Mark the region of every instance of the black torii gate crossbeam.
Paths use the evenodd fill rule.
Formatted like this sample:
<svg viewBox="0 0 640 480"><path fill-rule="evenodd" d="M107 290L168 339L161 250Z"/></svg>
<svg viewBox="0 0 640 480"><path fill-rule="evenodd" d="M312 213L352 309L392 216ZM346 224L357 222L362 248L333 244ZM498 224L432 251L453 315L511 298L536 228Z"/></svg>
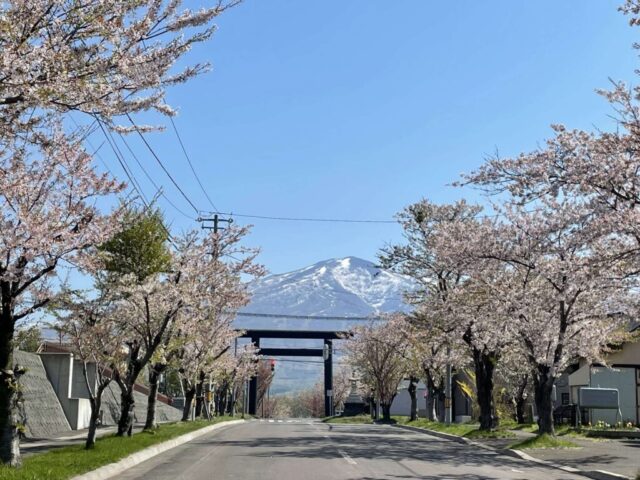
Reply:
<svg viewBox="0 0 640 480"><path fill-rule="evenodd" d="M277 339L320 339L324 341L324 349L302 348L268 348L260 349L260 355L271 356L287 356L324 357L324 390L325 416L330 416L333 412L333 350L332 346L333 340L350 337L350 333L342 331L312 331L290 330L264 330L250 329L243 330L240 337L249 338L256 347L260 348L260 340L264 338ZM256 375L250 380L248 413L256 416L258 400L258 379Z"/></svg>

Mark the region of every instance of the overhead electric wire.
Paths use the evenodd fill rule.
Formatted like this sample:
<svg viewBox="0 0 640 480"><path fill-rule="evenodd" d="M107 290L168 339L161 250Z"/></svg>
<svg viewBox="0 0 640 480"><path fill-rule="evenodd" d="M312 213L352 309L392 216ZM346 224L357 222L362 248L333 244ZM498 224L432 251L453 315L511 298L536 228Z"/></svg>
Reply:
<svg viewBox="0 0 640 480"><path fill-rule="evenodd" d="M307 360L300 360L284 358L280 358L279 356L273 356L269 355L264 357L269 358L275 358L278 362L291 363L300 363L311 364L324 365L325 361ZM336 365L348 365L348 362L344 362L334 361L333 364Z"/></svg>
<svg viewBox="0 0 640 480"><path fill-rule="evenodd" d="M400 224L399 220L369 219L326 218L310 217L299 217L277 216L250 214L242 214L230 212L222 212L218 210L212 211L204 211L199 213L224 215L224 216L245 218L261 220L297 222L310 222L333 223L371 224ZM472 217L477 219L490 218L497 218L503 216L503 213L497 213L493 214L479 214ZM534 209L525 212L528 213L535 213L541 209Z"/></svg>
<svg viewBox="0 0 640 480"><path fill-rule="evenodd" d="M179 133L176 125L173 119L173 117L169 116L170 121L183 153L186 159L195 178L207 200L214 210L218 210L217 206L213 202L209 196L200 179L191 161L181 137Z"/></svg>
<svg viewBox="0 0 640 480"><path fill-rule="evenodd" d="M126 115L136 132L159 165L176 188L181 194L197 214L199 213L199 209L196 206L186 194L182 188L178 184L161 160L137 126L128 112Z"/></svg>
<svg viewBox="0 0 640 480"><path fill-rule="evenodd" d="M116 178L116 175L113 173L104 159L99 153L99 151L105 143L103 141L97 148L92 144L87 135L82 137L82 141L86 142L93 151L91 155L97 157L101 162L107 171L112 177ZM71 115L70 118L75 125L80 131L81 127L75 119ZM95 123L95 119L91 124Z"/></svg>
<svg viewBox="0 0 640 480"><path fill-rule="evenodd" d="M137 164L143 172L149 181L155 188L158 193L178 212L182 215L191 220L196 220L194 217L186 213L173 202L165 193L162 187L157 184L150 175L144 167L142 163L137 156L121 133L119 133L120 138L131 155Z"/></svg>
<svg viewBox="0 0 640 480"><path fill-rule="evenodd" d="M397 220L385 220L353 219L323 218L301 217L294 217L272 216L248 214L241 214L229 212L212 211L214 212L206 212L227 216L248 218L264 220L286 221L305 222L314 222L337 223L360 223L383 224L397 224Z"/></svg>
<svg viewBox="0 0 640 480"><path fill-rule="evenodd" d="M309 320L321 320L344 321L386 321L384 317L376 316L369 317L363 316L327 316L305 315L277 314L253 312L237 312L237 316L242 317L277 318Z"/></svg>
<svg viewBox="0 0 640 480"><path fill-rule="evenodd" d="M150 207L141 187L138 184L133 175L133 172L129 172L129 170L126 165L126 160L125 160L119 156L117 146L114 147L101 121L95 117L102 132L113 151L116 158L125 172L126 175L134 189L135 189L146 208Z"/></svg>

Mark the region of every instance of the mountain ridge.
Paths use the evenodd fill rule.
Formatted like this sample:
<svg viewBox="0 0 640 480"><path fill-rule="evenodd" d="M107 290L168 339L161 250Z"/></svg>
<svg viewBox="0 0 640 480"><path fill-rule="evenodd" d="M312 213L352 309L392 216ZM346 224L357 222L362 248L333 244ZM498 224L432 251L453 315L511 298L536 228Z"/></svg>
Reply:
<svg viewBox="0 0 640 480"><path fill-rule="evenodd" d="M324 260L290 272L269 275L252 283L249 287L253 296L252 300L238 315L236 325L240 328L283 330L349 330L355 326L364 324L369 317L375 318L384 314L400 311L407 312L412 308L404 302L403 294L415 286L410 278L378 267L372 262L353 256ZM277 372L272 388L272 394L284 393L308 388L321 379L322 368L320 359L314 364L298 359L293 363L284 358L278 364ZM261 347L284 347L317 348L322 345L312 340L276 340L261 341ZM243 316L243 313L270 315L266 317ZM340 362L338 352L334 362ZM359 320L348 320L356 316Z"/></svg>

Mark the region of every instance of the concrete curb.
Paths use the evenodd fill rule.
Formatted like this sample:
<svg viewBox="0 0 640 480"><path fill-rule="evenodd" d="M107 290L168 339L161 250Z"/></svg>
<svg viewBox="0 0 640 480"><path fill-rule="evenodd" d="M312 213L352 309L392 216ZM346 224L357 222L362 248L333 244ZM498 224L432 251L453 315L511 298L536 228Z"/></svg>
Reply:
<svg viewBox="0 0 640 480"><path fill-rule="evenodd" d="M423 428L415 427L404 425L391 425L395 427L445 439L504 454L527 461L571 473L587 477L596 480L634 480L631 477L602 470L587 471L568 466L558 464L533 457L520 450L514 449L499 449L470 440L460 436L435 431Z"/></svg>
<svg viewBox="0 0 640 480"><path fill-rule="evenodd" d="M97 469L71 478L71 480L104 480L109 479L147 460L176 447L221 428L232 425L244 423L245 420L238 419L215 424L180 436L136 452L116 462L101 467Z"/></svg>

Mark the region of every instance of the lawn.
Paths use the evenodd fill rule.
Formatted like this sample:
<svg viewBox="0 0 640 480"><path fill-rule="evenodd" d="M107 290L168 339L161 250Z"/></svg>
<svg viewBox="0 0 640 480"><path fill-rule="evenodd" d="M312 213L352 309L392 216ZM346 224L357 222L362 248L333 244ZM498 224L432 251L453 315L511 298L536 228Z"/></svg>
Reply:
<svg viewBox="0 0 640 480"><path fill-rule="evenodd" d="M430 421L425 419L418 419L413 422L409 421L409 417L393 417L397 420L398 424L411 426L449 434L461 436L472 439L491 438L511 438L515 436L512 432L504 429L500 429L493 431L479 431L479 424L469 423L458 424L460 423L447 424L439 422Z"/></svg>
<svg viewBox="0 0 640 480"><path fill-rule="evenodd" d="M84 444L55 449L45 453L32 455L24 458L22 467L17 469L0 466L0 479L5 480L64 480L114 462L145 448L216 423L233 419L230 417L217 417L212 421L201 420L190 422L184 422L164 424L152 432L140 432L129 438L125 437L106 436L97 440L95 448L88 450L84 450Z"/></svg>
<svg viewBox="0 0 640 480"><path fill-rule="evenodd" d="M370 415L356 415L358 416L336 417L328 417L323 420L324 423L335 424L372 424L373 421Z"/></svg>
<svg viewBox="0 0 640 480"><path fill-rule="evenodd" d="M520 442L515 443L509 446L510 449L516 449L520 450L525 449L536 449L559 448L578 448L578 446L570 441L566 440L546 434L545 434L530 438Z"/></svg>

